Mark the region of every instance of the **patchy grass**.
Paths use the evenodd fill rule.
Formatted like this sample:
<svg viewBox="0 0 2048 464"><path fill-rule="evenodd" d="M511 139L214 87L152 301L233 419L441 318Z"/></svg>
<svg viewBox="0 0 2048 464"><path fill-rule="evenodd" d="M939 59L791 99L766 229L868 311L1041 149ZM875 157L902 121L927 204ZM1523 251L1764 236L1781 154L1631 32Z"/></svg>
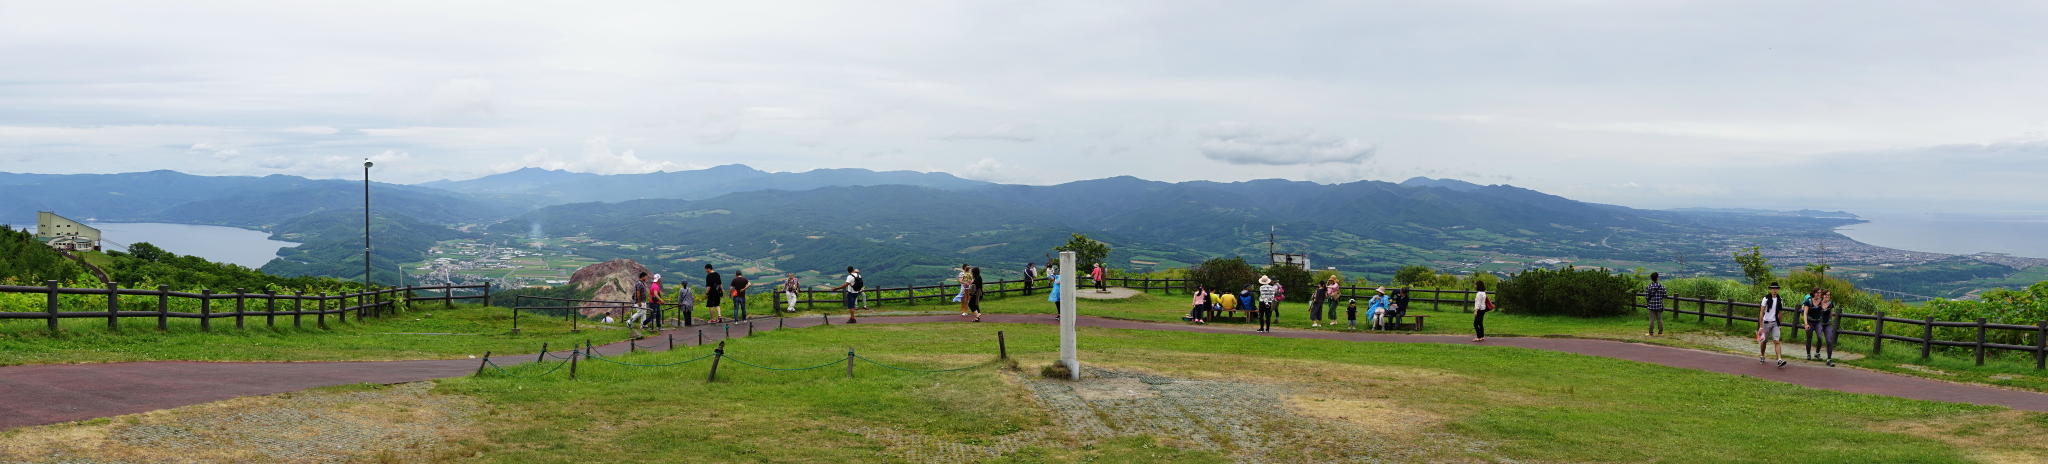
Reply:
<svg viewBox="0 0 2048 464"><path fill-rule="evenodd" d="M290 328L290 317L280 317L277 329L268 328L263 316L245 319L245 329L235 330L231 319L216 320L212 331L201 331L195 323L173 325L168 331L157 331L154 320L124 318L121 332L107 332L103 320L73 319L62 321L60 333L48 333L43 321L19 320L0 322L0 365L78 363L165 360L226 361L319 361L441 359L496 353L536 353L544 342L560 348L588 340L604 344L630 336L616 325L578 324L584 332L572 334L569 321L528 314L520 315L521 334L511 335L511 309L460 305L453 308L425 307L384 317L338 323L330 316L327 329L320 329L309 316L300 328ZM404 335L400 334L447 333L466 335Z"/></svg>
<svg viewBox="0 0 2048 464"><path fill-rule="evenodd" d="M1353 424L1362 432L1470 442L1468 451L1428 459L1447 462L1531 461L1554 462L1756 462L1800 455L1801 462L1968 462L1974 455L1955 441L1909 431L1904 424L1944 424L2007 413L2039 425L2040 415L1996 408L1834 392L1742 377L1570 354L1502 347L1364 343L1083 328L1083 365L1149 371L1184 378L1258 382L1291 388L1286 407L1302 416ZM1016 433L1059 433L1058 425L994 358L994 331L1006 331L1017 366L1037 367L1054 360L1055 328L1033 325L981 324L923 324L911 326L835 326L771 332L731 342L717 382L705 383L708 361L656 368L593 362L580 365L578 381L559 372L539 379L519 379L497 374L444 381L442 391L481 398L503 410L519 412L485 424L485 460L509 462L894 462L914 459L853 429L900 430L969 445ZM1176 448L1174 437L1145 436L1027 448L1000 456L996 462L1204 462L1227 458L1212 452ZM848 346L869 358L925 369L981 366L948 373L906 372L859 363L851 380L840 363ZM708 353L708 346L616 358L636 365L686 361ZM771 371L733 363L741 361L773 367L828 366L809 371Z"/></svg>

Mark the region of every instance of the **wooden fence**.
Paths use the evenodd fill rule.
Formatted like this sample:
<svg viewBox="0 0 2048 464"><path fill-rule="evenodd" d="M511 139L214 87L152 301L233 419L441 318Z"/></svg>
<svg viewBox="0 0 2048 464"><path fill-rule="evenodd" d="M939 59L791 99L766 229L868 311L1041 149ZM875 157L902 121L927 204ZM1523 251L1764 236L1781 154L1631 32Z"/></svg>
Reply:
<svg viewBox="0 0 2048 464"><path fill-rule="evenodd" d="M951 303L951 298L958 293L959 285L954 283L922 286L910 285L894 287L870 287L861 291L859 307L879 306L883 303L901 303L912 306L923 300L933 300L937 303ZM1170 295L1177 291L1187 295L1193 292L1187 279L1166 279L1109 277L1104 279L1104 286L1118 287L1149 292L1160 291ZM1473 290L1411 289L1411 305L1418 302L1437 304L1446 303L1461 303L1469 311ZM838 305L843 303L844 293L817 289L805 289L798 292L797 303L813 309L820 303ZM1024 280L1018 279L986 282L985 298L1000 298L1025 292ZM1340 298L1370 299L1376 287L1341 286ZM771 308L782 308L786 302L777 282L771 292ZM1037 279L1031 288L1032 295L1045 295L1049 286L1048 279ZM1094 286L1094 281L1090 280L1080 288L1086 289ZM1420 298L1413 295L1428 292L1431 298ZM1456 298L1444 298L1448 293Z"/></svg>
<svg viewBox="0 0 2048 464"><path fill-rule="evenodd" d="M1847 313L1838 311L1831 322L1837 328L1838 340L1840 336L1859 336L1871 338L1872 354L1882 354L1884 340L1919 344L1922 359L1930 357L1935 346L1969 348L1973 350L1977 365L1984 365L1987 350L2005 350L2033 353L2037 369L2048 368L2048 321L2040 321L2033 325L2022 325L1991 323L1984 317L1973 322L1961 321L1939 321L1930 316L1924 320L1890 317L1881 311L1876 315ZM1736 308L1744 308L1744 313L1756 315L1761 303L1753 303L1668 296L1665 310L1676 314L1697 316L1697 322L1704 324L1709 317L1723 319L1726 327L1733 328L1737 321L1760 327L1759 318L1737 314ZM2033 346L1995 343L1987 342L1987 333L1996 330L2020 331L2023 335L2032 334ZM1938 328L1974 329L1974 341L1941 340L1933 332ZM1800 338L1800 316L1794 307L1780 315L1781 326L1790 326L1792 339ZM1918 337L1891 334L1886 331L1886 324L1904 324L1918 327ZM1841 324L1845 320L1870 321L1870 330L1848 330ZM1638 303L1635 307L1646 308L1646 303ZM1689 302L1695 309L1685 309ZM1641 292L1636 297L1646 297Z"/></svg>
<svg viewBox="0 0 2048 464"><path fill-rule="evenodd" d="M153 290L120 288L117 282L106 288L59 288L57 281L47 281L45 286L0 286L0 293L47 294L42 311L21 312L15 311L0 312L0 319L45 319L50 332L59 331L59 319L105 318L109 330L119 331L119 318L155 318L159 330L168 330L168 320L173 318L198 319L203 330L211 330L213 319L233 318L236 329L244 328L247 318L262 317L266 326L275 327L279 316L290 316L292 326L301 327L303 316L315 316L317 324L324 327L327 315L334 315L338 322L345 322L352 311L357 319L380 316L399 310L400 303L409 308L414 301L441 301L451 306L456 299L488 299L490 291L488 285L391 287L337 295L296 293L287 295L269 293L247 293L245 289L236 289L235 293L213 293L210 289L195 293L170 291L167 285ZM59 295L105 295L105 311L65 311ZM152 310L138 310L132 300L124 302L122 296L156 297ZM180 306L192 306L185 300L196 300L198 312L171 312L174 301ZM215 302L233 304L232 311L216 311ZM456 295L455 291L482 289L479 295ZM289 310L278 310L281 301L290 306ZM420 296L437 291L440 296Z"/></svg>

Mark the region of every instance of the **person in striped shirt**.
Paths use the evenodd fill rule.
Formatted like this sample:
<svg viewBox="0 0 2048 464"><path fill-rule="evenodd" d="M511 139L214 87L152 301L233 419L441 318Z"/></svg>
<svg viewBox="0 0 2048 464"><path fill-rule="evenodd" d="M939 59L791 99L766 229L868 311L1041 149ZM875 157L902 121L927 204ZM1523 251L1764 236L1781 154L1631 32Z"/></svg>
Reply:
<svg viewBox="0 0 2048 464"><path fill-rule="evenodd" d="M1662 313L1664 309L1664 301L1667 297L1667 290L1660 282L1660 274L1653 271L1650 275L1650 283L1645 291L1646 307L1648 311L1649 328L1645 336L1657 336L1663 333Z"/></svg>

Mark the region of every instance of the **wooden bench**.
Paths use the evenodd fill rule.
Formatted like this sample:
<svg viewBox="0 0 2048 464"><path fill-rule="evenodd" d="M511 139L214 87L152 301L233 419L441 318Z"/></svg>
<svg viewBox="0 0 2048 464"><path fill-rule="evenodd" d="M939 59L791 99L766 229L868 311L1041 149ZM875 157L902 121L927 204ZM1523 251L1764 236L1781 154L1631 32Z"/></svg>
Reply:
<svg viewBox="0 0 2048 464"><path fill-rule="evenodd" d="M1403 320L1411 318L1415 321L1411 328L1405 330L1419 331L1424 330L1427 315L1413 314L1407 314L1404 315L1390 317L1393 319L1390 325L1395 330L1401 330L1404 325Z"/></svg>

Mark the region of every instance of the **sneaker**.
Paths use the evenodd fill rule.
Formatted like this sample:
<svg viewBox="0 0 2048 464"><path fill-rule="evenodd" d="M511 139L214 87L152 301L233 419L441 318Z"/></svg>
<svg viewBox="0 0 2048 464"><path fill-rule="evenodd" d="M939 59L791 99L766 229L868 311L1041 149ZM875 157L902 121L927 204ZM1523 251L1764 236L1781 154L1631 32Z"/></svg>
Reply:
<svg viewBox="0 0 2048 464"><path fill-rule="evenodd" d="M845 323L849 324L852 324L857 323L857 319L849 318L849 320Z"/></svg>
<svg viewBox="0 0 2048 464"><path fill-rule="evenodd" d="M963 316L969 316L969 313L965 312L964 312L959 315Z"/></svg>
<svg viewBox="0 0 2048 464"><path fill-rule="evenodd" d="M1758 360L1759 364L1763 364L1767 363L1766 359L1767 358L1763 356L1759 356Z"/></svg>
<svg viewBox="0 0 2048 464"><path fill-rule="evenodd" d="M1828 359L1827 361L1826 359L1826 366L1829 367L1835 367L1835 363L1832 359Z"/></svg>
<svg viewBox="0 0 2048 464"><path fill-rule="evenodd" d="M1776 366L1781 368L1786 366L1787 362L1783 359L1779 359Z"/></svg>

